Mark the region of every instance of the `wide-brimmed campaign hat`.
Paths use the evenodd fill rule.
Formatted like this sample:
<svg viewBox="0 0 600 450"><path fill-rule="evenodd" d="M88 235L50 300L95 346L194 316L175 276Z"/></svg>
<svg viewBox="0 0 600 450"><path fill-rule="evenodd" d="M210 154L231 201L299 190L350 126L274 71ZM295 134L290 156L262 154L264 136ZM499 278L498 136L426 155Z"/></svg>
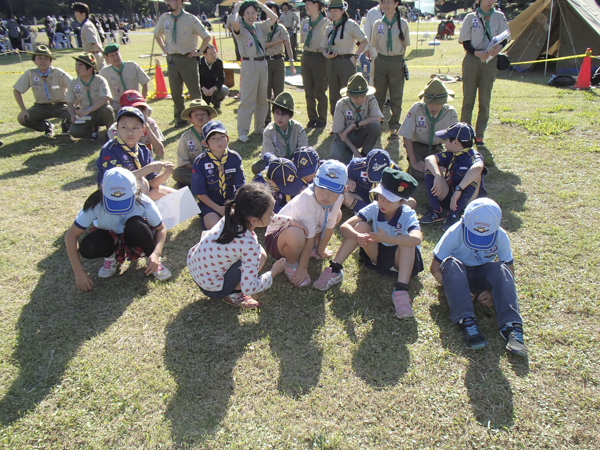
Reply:
<svg viewBox="0 0 600 450"><path fill-rule="evenodd" d="M81 62L87 65L88 66L93 67L97 72L97 66L96 59L94 55L90 53L82 53L76 56L72 56L73 59L79 62Z"/></svg>
<svg viewBox="0 0 600 450"><path fill-rule="evenodd" d="M454 92L447 89L445 85L438 79L434 79L429 82L424 90L419 93L419 99L421 99L427 104L443 104L454 99Z"/></svg>
<svg viewBox="0 0 600 450"><path fill-rule="evenodd" d="M272 104L295 113L299 112L294 110L295 102L291 94L287 92L282 92L273 100L267 100Z"/></svg>
<svg viewBox="0 0 600 450"><path fill-rule="evenodd" d="M368 83L361 73L354 74L349 80L347 87L341 89L339 93L343 96L354 97L359 97L374 94L376 91L374 87L368 85Z"/></svg>
<svg viewBox="0 0 600 450"><path fill-rule="evenodd" d="M208 112L210 119L215 119L218 115L217 111L213 107L209 105L201 99L193 99L190 104L181 114L181 118L184 120L188 120L192 111L198 109L202 109Z"/></svg>
<svg viewBox="0 0 600 450"><path fill-rule="evenodd" d="M57 57L53 56L50 50L47 46L43 45L38 45L33 52L26 52L29 54L35 57L36 56L44 56L49 58L53 60L57 60Z"/></svg>

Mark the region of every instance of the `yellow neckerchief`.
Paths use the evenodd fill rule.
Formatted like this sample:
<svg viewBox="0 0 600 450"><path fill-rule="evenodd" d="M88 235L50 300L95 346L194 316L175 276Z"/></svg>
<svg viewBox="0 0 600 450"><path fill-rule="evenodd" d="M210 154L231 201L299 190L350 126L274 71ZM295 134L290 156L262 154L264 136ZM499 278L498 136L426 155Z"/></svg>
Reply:
<svg viewBox="0 0 600 450"><path fill-rule="evenodd" d="M222 197L225 198L226 194L225 166L228 158L229 153L227 148L219 161L216 156L212 153L209 148L206 153L213 162L217 168L219 176L219 190Z"/></svg>
<svg viewBox="0 0 600 450"><path fill-rule="evenodd" d="M452 169L457 157L463 153L467 153L470 149L464 149L459 152L455 153L452 154L452 159L446 171L446 179L449 184L450 184L452 172Z"/></svg>
<svg viewBox="0 0 600 450"><path fill-rule="evenodd" d="M262 174L264 179L267 183L271 180L270 179L267 174L267 173L266 169ZM275 192L275 193L280 192L280 191L279 187L275 184L271 184L272 187ZM291 201L292 197L284 194L285 196L286 204Z"/></svg>
<svg viewBox="0 0 600 450"><path fill-rule="evenodd" d="M124 142L118 135L115 139L117 142L121 147L126 154L130 156L135 164L136 168L137 169L141 169L142 167L139 161L138 155L139 153L139 148L137 142L133 150L126 144Z"/></svg>

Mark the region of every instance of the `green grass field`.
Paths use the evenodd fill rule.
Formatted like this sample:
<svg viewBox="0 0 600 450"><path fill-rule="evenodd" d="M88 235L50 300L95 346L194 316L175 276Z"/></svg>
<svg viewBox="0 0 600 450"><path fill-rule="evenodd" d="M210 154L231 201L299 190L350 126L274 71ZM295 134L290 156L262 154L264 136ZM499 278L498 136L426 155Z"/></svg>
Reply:
<svg viewBox="0 0 600 450"><path fill-rule="evenodd" d="M202 233L197 217L169 231L163 260L175 276L165 284L143 275L144 262L124 265L116 277L105 281L95 277L101 261L83 261L97 286L90 294L77 291L63 242L64 234L95 185L95 161L102 144L60 136L50 140L19 126L12 87L21 72L32 65L27 57L1 57L0 162L0 232L2 296L0 300L0 442L3 448L176 448L239 449L526 448L599 448L600 404L598 263L600 218L598 203L600 161L598 92L549 88L543 73L502 72L496 82L484 156L490 172L485 181L489 193L504 209L503 225L511 237L529 361L505 354L492 311L478 306L477 316L491 347L479 353L467 350L457 329L450 322L446 300L427 270L411 282L415 320L395 320L391 300L392 280L367 271L351 256L345 267L345 281L324 294L311 288L297 290L280 274L271 289L256 296L263 304L259 311L241 312L219 301L208 301L193 282L185 265L186 253ZM403 117L433 73L460 75L463 51L455 38L432 48L412 35L413 49L409 53L410 80L405 84ZM260 151L261 137L253 135L246 145L236 141L236 100L226 100L221 119L230 131L231 147L243 155L246 174ZM175 161L179 131L172 127L172 101L152 101L153 115L167 138L165 158ZM132 32L132 44L121 48L125 58L148 64L137 56L150 53L151 35ZM424 225L422 250L427 268L442 229ZM327 131L311 131L308 140L327 158L331 139ZM73 70L75 50L59 50L56 66ZM407 159L396 143L388 144L386 129L381 141L403 168ZM311 260L308 273L316 280L325 263ZM300 112L305 110L303 91L291 89ZM417 214L425 211L426 195L419 188ZM233 59L232 41L223 39L225 59ZM462 87L455 82L456 99L451 103L460 111ZM330 247L337 248L341 237L336 231ZM294 117L306 124L306 113Z"/></svg>

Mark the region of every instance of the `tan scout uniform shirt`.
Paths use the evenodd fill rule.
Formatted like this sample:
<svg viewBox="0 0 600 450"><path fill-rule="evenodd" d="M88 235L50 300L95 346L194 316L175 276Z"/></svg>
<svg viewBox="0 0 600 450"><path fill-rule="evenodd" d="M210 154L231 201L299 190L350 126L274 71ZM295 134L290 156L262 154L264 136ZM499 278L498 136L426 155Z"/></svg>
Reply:
<svg viewBox="0 0 600 450"><path fill-rule="evenodd" d="M459 36L459 43L463 43L465 41L470 41L475 50L485 50L489 44L490 40L485 34L485 17L479 15L477 11L475 11L468 14L465 18ZM505 17L503 13L496 10L489 18L490 20L491 38L493 38L502 32L508 29L508 25Z"/></svg>
<svg viewBox="0 0 600 450"><path fill-rule="evenodd" d="M354 54L356 49L355 44L357 42L361 42L366 39L364 32L356 22L350 19L348 19L344 26L344 38L340 40L341 26L339 27L336 35L334 44L332 47L331 52L337 52L338 55L349 54ZM334 25L330 22L327 27L321 41L320 47L327 51L330 37L328 37L330 32L334 30Z"/></svg>
<svg viewBox="0 0 600 450"><path fill-rule="evenodd" d="M291 126L290 143L290 153L289 158L286 154L286 143L284 139L277 131L275 127L275 123L271 122L265 129L263 135L263 141L261 153L264 157L265 153L270 152L279 157L285 157L290 159L296 149L303 146L308 146L308 140L304 129L300 123L292 119L288 123L288 132Z"/></svg>
<svg viewBox="0 0 600 450"><path fill-rule="evenodd" d="M282 12L279 21L286 29L294 28L298 22L298 19L296 15L293 11L289 10L286 14Z"/></svg>
<svg viewBox="0 0 600 450"><path fill-rule="evenodd" d="M59 68L51 67L50 72L46 80L46 84L48 89L49 98L47 98L44 87L44 81L37 68L28 70L24 72L15 84L13 88L22 94L26 92L29 88L32 88L35 103L42 104L49 104L65 102L65 95L72 77Z"/></svg>
<svg viewBox="0 0 600 450"><path fill-rule="evenodd" d="M290 41L289 34L285 28L282 24L277 24L277 27L275 31L271 40L273 42L282 39L285 41ZM265 56L285 54L285 48L284 43L280 43L282 44L274 45L265 49ZM264 42L267 43L266 37Z"/></svg>
<svg viewBox="0 0 600 450"><path fill-rule="evenodd" d="M122 62L122 71L121 75L125 83L124 87L118 72L110 64L99 71L99 75L103 76L107 81L111 91L114 105L120 110L119 100L122 93L129 89L140 91L139 86L147 84L150 80L148 76L136 62L130 61Z"/></svg>
<svg viewBox="0 0 600 450"><path fill-rule="evenodd" d="M259 47L258 54L255 45L255 41L251 33L243 26L241 17L237 20L240 24L240 31L237 35L234 31L233 35L238 44L238 48L240 56L248 58L256 58L264 55L264 52L266 37L270 30L270 20L255 22L256 32L256 36L262 47L262 51Z"/></svg>
<svg viewBox="0 0 600 450"><path fill-rule="evenodd" d="M181 167L187 164L193 164L196 157L202 153L204 149L196 137L191 128L190 128L181 135L178 146L177 155L177 167ZM197 133L201 136L201 133Z"/></svg>
<svg viewBox="0 0 600 450"><path fill-rule="evenodd" d="M341 133L358 119L356 110L352 105L349 97L343 97L337 102L333 118L332 132L337 133ZM384 117L379 108L377 101L373 95L369 95L360 108L361 120L377 116Z"/></svg>
<svg viewBox="0 0 600 450"><path fill-rule="evenodd" d="M426 104L421 102L416 102L410 109L405 118L399 131L399 135L412 141L428 145L430 133L431 125L426 113ZM435 131L444 130L458 121L457 113L453 106L446 104L440 112L441 118L435 123ZM442 144L444 140L434 135L432 145Z"/></svg>
<svg viewBox="0 0 600 450"><path fill-rule="evenodd" d="M169 55L176 54L186 55L198 47L198 36L203 40L210 35L197 17L184 11L182 15L175 21L171 13L165 13L161 15L155 28L154 33L154 37L163 37L165 44L165 49ZM177 28L176 35L176 43L173 43L172 35L175 24Z"/></svg>
<svg viewBox="0 0 600 450"><path fill-rule="evenodd" d="M85 52L92 53L96 54L97 50L93 48L93 44L95 44L100 48L102 48L102 43L98 32L94 24L88 19L81 25L81 36L83 48Z"/></svg>
<svg viewBox="0 0 600 450"><path fill-rule="evenodd" d="M92 105L89 102L87 92L88 88L83 83L81 79L78 76L70 81L66 96L66 101L69 103L73 103L77 100L80 108L88 108ZM102 97L112 98L107 81L101 76L95 75L89 86L90 95L92 103L94 103Z"/></svg>
<svg viewBox="0 0 600 450"><path fill-rule="evenodd" d="M387 56L397 56L405 54L406 47L410 46L409 26L407 21L401 18L401 24L404 37L404 41L401 41L399 37L399 30L397 21L393 24L391 32L392 36L392 51L387 50L388 25L380 19L375 22L372 29L372 34L370 42L370 48L371 58L375 58L379 54Z"/></svg>
<svg viewBox="0 0 600 450"><path fill-rule="evenodd" d="M313 28L313 32L309 46L304 46L304 51L315 52L322 52L323 48L322 49L321 44L324 34L326 33L327 27L332 23L326 18L321 16L321 18L318 22ZM309 24L310 20L309 18L305 18L301 24L301 42L305 43L308 34L310 30Z"/></svg>

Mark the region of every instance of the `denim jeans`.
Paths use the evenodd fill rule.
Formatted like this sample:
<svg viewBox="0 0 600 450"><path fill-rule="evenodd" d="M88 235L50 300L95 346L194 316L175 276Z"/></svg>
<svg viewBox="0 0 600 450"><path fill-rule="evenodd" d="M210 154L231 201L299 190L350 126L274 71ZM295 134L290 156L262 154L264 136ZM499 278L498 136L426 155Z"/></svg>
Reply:
<svg viewBox="0 0 600 450"><path fill-rule="evenodd" d="M492 262L478 266L466 266L459 260L453 257L449 257L442 262L440 268L443 279L443 287L450 310L450 319L456 324L461 320L475 315L471 295L471 291L477 292L485 290L492 290L493 304L497 316L496 320L499 328L510 322L523 323L520 315L514 279L512 273L506 264L498 262Z"/></svg>

